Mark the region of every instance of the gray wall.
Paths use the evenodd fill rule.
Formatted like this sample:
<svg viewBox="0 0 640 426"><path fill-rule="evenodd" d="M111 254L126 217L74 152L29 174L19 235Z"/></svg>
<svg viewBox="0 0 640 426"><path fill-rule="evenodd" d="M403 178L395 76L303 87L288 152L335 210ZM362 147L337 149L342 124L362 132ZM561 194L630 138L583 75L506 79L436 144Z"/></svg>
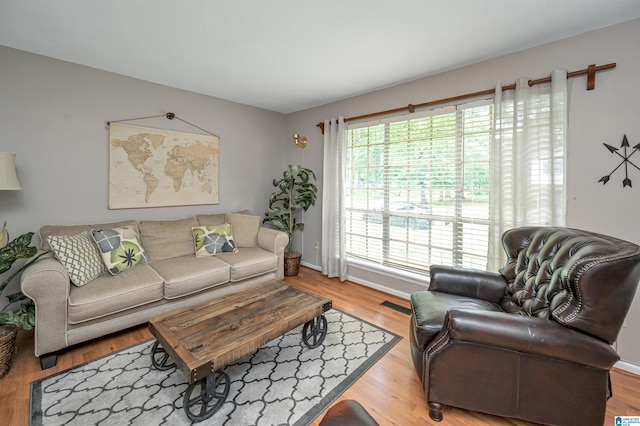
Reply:
<svg viewBox="0 0 640 426"><path fill-rule="evenodd" d="M322 174L323 144L321 132L315 125L327 118L342 116L349 117L453 96L495 87L496 83L511 84L520 76L534 78L547 77L554 68L564 68L570 71L582 69L593 63L600 65L616 62L617 68L597 73L595 91L586 91L586 76L570 79L570 105L568 163L568 226L587 229L623 238L640 244L640 227L636 225L640 209L640 170L629 168L634 188L622 188L621 170L617 172L606 186L597 182L599 178L609 173L619 161L604 149L602 142L618 147L625 132L632 146L640 143L640 84L637 79L640 66L640 19L611 27L426 78L420 80L289 115L287 125L290 131L304 134L309 137L309 145L304 151L304 164ZM422 288L425 283L410 277L402 280L371 269L349 265L349 277L355 281L378 287L383 286L398 294L405 295ZM640 296L637 297L619 338L618 349L623 358L640 366ZM321 208L317 207L306 214L303 248L303 262L314 267L320 264L314 249L315 242L320 240ZM291 144L287 149L288 157L302 159L300 150ZM639 153L636 162L640 166Z"/></svg>
<svg viewBox="0 0 640 426"><path fill-rule="evenodd" d="M281 114L109 73L0 46L0 150L16 152L17 171L23 191L0 191L0 219L6 220L13 236L31 230L37 231L43 224L70 224L109 220L181 218L201 212L221 212L247 208L260 216L267 207L268 197L272 190L271 179L281 173L286 163L282 154L289 137L285 131L286 117ZM219 188L219 205L115 210L108 210L108 136L107 121L164 114L168 111L219 136L220 141ZM181 130L198 133L197 129L175 120L161 118L126 123L145 126Z"/></svg>
<svg viewBox="0 0 640 426"><path fill-rule="evenodd" d="M0 191L0 221L6 221L12 238L29 231L37 232L33 242L39 244L38 230L44 224L78 224L130 219L178 219L196 214L233 211L247 208L261 216L267 207L268 197L273 189L271 179L281 174L286 164L283 152L289 137L286 133L286 117L281 114L105 72L0 46L0 151L16 152L17 171L23 191ZM107 121L164 114L168 111L219 136L219 205L113 210L108 210L108 174L109 158ZM158 119L135 121L130 124L179 130L198 133L197 129L175 120ZM11 284L17 288L17 281Z"/></svg>

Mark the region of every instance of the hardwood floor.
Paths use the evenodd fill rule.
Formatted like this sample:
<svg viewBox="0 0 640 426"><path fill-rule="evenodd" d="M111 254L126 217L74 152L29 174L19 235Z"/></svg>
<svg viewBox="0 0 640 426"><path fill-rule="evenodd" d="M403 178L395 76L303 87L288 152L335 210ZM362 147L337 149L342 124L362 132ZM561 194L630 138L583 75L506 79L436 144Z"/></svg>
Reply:
<svg viewBox="0 0 640 426"><path fill-rule="evenodd" d="M349 282L341 283L336 279L327 279L315 270L302 267L298 276L285 278L288 282L332 299L335 308L382 327L404 338L338 399L357 399L381 425L437 425L428 417L428 410L420 382L414 370L410 355L408 336L408 315L380 305L384 300L409 308L409 302L404 299ZM0 425L28 425L30 382L134 344L152 337L146 326L140 326L129 330L70 348L59 354L57 366L44 371L40 369L39 361L33 354L33 332L19 332L16 352L10 372L0 381ZM608 402L605 425L615 425L614 416L640 416L640 377L614 368L612 372L613 396ZM442 425L531 425L514 419L506 419L454 408L446 408ZM318 425L323 416L322 413L311 425Z"/></svg>

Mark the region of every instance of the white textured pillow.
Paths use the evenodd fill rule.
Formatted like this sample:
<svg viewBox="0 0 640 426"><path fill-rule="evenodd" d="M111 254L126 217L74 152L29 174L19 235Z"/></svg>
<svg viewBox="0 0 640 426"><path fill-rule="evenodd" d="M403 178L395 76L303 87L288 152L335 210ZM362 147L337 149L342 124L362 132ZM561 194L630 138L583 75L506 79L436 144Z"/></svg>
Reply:
<svg viewBox="0 0 640 426"><path fill-rule="evenodd" d="M72 283L77 286L81 286L86 284L101 275L107 272L107 270L102 259L101 255L92 238L90 232L86 231L72 236L50 236L47 238L49 246L52 248L55 256L65 268L68 272Z"/></svg>

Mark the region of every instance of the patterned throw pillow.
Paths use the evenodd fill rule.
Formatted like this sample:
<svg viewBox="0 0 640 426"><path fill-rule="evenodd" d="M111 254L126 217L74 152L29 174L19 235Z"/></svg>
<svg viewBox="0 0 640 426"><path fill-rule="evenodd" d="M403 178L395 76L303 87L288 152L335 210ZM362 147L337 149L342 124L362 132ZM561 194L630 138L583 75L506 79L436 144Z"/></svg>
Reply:
<svg viewBox="0 0 640 426"><path fill-rule="evenodd" d="M204 257L226 252L237 252L238 250L233 238L231 225L227 223L222 225L208 226L193 227L192 231L195 243L196 257Z"/></svg>
<svg viewBox="0 0 640 426"><path fill-rule="evenodd" d="M140 241L138 234L132 225L108 230L92 230L92 236L101 254L103 262L110 274L115 275L121 272L134 267L140 264L148 263L148 259Z"/></svg>
<svg viewBox="0 0 640 426"><path fill-rule="evenodd" d="M78 287L86 284L101 275L107 272L100 253L88 230L72 236L48 236L47 241L55 256L65 268L68 272L72 283Z"/></svg>

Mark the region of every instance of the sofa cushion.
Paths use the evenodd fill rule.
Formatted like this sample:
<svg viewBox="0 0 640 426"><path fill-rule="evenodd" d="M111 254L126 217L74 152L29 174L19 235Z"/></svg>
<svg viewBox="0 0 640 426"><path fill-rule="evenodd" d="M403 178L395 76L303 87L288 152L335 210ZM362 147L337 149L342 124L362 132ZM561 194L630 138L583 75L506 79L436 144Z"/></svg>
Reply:
<svg viewBox="0 0 640 426"><path fill-rule="evenodd" d="M188 255L194 255L195 253L193 238L191 228L198 226L198 220L194 217L184 219L167 221L141 221L139 224L141 240L151 262Z"/></svg>
<svg viewBox="0 0 640 426"><path fill-rule="evenodd" d="M226 216L225 212L220 214L203 214L197 215L197 220L200 226L207 226L220 225L226 223Z"/></svg>
<svg viewBox="0 0 640 426"><path fill-rule="evenodd" d="M132 220L101 224L73 225L66 226L50 225L46 225L40 228L41 250L50 250L51 248L48 243L48 237L54 235L58 236L60 235L73 236L85 231L89 232L93 229L109 229L119 227L130 226L137 227L136 221Z"/></svg>
<svg viewBox="0 0 640 426"><path fill-rule="evenodd" d="M165 281L164 290L164 297L167 299L174 299L229 282L229 265L219 260L215 257L197 258L192 255L188 255L177 258L164 259L153 263L153 267Z"/></svg>
<svg viewBox="0 0 640 426"><path fill-rule="evenodd" d="M104 263L109 273L115 275L125 270L130 269L138 265L148 263L148 259L142 246L137 231L132 227L127 226L119 228L92 230L92 236L97 245L102 257Z"/></svg>
<svg viewBox="0 0 640 426"><path fill-rule="evenodd" d="M237 253L222 253L217 255L216 258L222 260L230 265L230 281L234 282L260 275L277 270L278 264L278 256L259 247L248 248L250 247L240 248Z"/></svg>
<svg viewBox="0 0 640 426"><path fill-rule="evenodd" d="M76 235L70 236L48 236L48 242L53 251L55 256L65 268L69 274L72 283L77 286L81 286L91 281L101 275L107 272L100 253L89 231L85 231Z"/></svg>
<svg viewBox="0 0 640 426"><path fill-rule="evenodd" d="M257 247L258 243L258 233L261 221L261 217L244 214L236 214L230 213L226 215L227 222L231 225L234 232L234 240L239 248L246 247Z"/></svg>
<svg viewBox="0 0 640 426"><path fill-rule="evenodd" d="M225 252L238 252L230 224L224 224L212 226L201 226L192 228L195 245L196 257L205 257Z"/></svg>
<svg viewBox="0 0 640 426"><path fill-rule="evenodd" d="M68 321L72 324L77 324L157 301L163 299L163 280L147 263L114 276L105 274L92 281L90 285L80 287L70 286L68 305Z"/></svg>

